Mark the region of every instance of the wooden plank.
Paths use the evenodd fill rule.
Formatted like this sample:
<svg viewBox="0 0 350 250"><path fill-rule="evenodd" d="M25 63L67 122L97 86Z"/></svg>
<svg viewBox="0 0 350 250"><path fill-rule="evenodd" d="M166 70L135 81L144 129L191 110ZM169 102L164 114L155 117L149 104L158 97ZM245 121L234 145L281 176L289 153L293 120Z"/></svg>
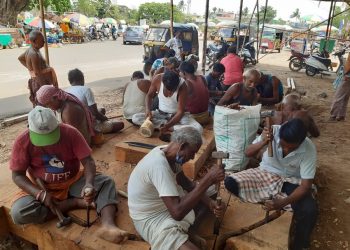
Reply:
<svg viewBox="0 0 350 250"><path fill-rule="evenodd" d="M2 237L8 234L9 232L9 228L5 212L3 207L1 207L0 210L0 237Z"/></svg>
<svg viewBox="0 0 350 250"><path fill-rule="evenodd" d="M215 147L215 139L213 131L204 129L203 134L203 144L201 148L199 150L194 159L184 164L183 169L184 172L187 177L193 180L196 179L198 173L200 169L201 169L208 158L211 157L211 154Z"/></svg>
<svg viewBox="0 0 350 250"><path fill-rule="evenodd" d="M186 176L191 179L195 179L199 170L204 164L206 160L210 157L211 153L215 147L215 140L214 135L212 130L204 129L203 132L203 144L196 155L194 159L184 164L183 169ZM115 159L118 161L124 162L132 164L136 164L151 150L142 148L130 146L123 141L119 142L115 145ZM161 145L166 144L157 138L145 138L138 134L137 130L131 129L128 133L126 141L132 141L150 144L158 146Z"/></svg>

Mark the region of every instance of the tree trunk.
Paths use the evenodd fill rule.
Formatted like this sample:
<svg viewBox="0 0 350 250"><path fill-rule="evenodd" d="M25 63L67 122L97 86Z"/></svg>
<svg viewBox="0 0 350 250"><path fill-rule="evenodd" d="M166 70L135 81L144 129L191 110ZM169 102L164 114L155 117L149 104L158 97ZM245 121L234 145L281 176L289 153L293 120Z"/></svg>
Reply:
<svg viewBox="0 0 350 250"><path fill-rule="evenodd" d="M22 11L23 11L29 2L29 0L0 0L0 23L5 25L8 24L15 25L17 21L17 15Z"/></svg>

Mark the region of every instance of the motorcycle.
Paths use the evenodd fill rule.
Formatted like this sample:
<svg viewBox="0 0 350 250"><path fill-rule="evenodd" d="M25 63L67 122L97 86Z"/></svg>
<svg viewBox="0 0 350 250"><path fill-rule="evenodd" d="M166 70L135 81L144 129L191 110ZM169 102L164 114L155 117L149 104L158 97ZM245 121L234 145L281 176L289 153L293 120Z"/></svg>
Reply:
<svg viewBox="0 0 350 250"><path fill-rule="evenodd" d="M317 74L324 74L327 72L332 72L333 70L331 59L329 59L329 52L325 51L319 55L312 55L305 61L306 75L310 76L314 76ZM339 62L339 66L338 69L343 65L344 61L343 55L344 55L346 50L347 49L343 48L334 53L333 55L338 57Z"/></svg>
<svg viewBox="0 0 350 250"><path fill-rule="evenodd" d="M304 68L305 68L305 60L310 57L310 54L304 54L300 52L294 51L296 50L291 50L291 55L289 59L288 58L289 63L289 67L291 71L297 72Z"/></svg>
<svg viewBox="0 0 350 250"><path fill-rule="evenodd" d="M219 62L222 58L226 56L229 45L224 39L222 39L220 44L209 44L206 50L206 63L208 66L207 70L211 69L215 63Z"/></svg>
<svg viewBox="0 0 350 250"><path fill-rule="evenodd" d="M255 58L256 52L255 47L254 49L254 44L255 40L252 41L247 43L243 46L241 53L241 57L243 57L243 61L244 65L245 66L249 64L256 65L257 62Z"/></svg>

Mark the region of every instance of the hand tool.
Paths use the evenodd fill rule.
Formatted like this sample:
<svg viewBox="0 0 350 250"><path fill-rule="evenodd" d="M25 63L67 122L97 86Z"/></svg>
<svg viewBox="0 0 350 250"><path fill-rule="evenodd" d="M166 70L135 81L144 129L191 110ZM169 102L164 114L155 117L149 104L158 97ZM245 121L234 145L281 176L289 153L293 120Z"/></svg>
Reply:
<svg viewBox="0 0 350 250"><path fill-rule="evenodd" d="M71 225L72 219L69 217L65 217L62 213L57 207L58 206L54 206L54 209L57 216L59 220L56 225L58 229L59 228L69 225L70 223ZM48 193L48 192L43 182L40 178L37 178L36 181L40 188L46 192Z"/></svg>
<svg viewBox="0 0 350 250"><path fill-rule="evenodd" d="M87 227L90 227L90 205L91 204L87 203L86 212L87 210L87 217L86 224L87 222ZM86 187L88 188L85 188L84 192L84 196L90 196L92 194L93 190L94 189L90 187Z"/></svg>
<svg viewBox="0 0 350 250"><path fill-rule="evenodd" d="M152 149L158 146L150 144L138 142L124 142L127 143L129 146L143 148L148 149Z"/></svg>
<svg viewBox="0 0 350 250"><path fill-rule="evenodd" d="M273 157L273 153L272 140L272 134L270 133L274 133L271 130L272 123L271 118L271 116L268 116L264 119L266 119L266 126L268 129L270 136L270 138L268 144L268 155L269 157Z"/></svg>
<svg viewBox="0 0 350 250"><path fill-rule="evenodd" d="M270 211L268 210L266 210L265 217L265 222L267 225L269 216ZM269 200L273 200L273 196L271 193L269 196Z"/></svg>
<svg viewBox="0 0 350 250"><path fill-rule="evenodd" d="M229 157L229 153L220 151L216 152L213 152L211 157L217 159L217 164L219 167L223 167L222 160L224 159L228 159ZM213 232L216 236L217 235L219 234L220 222L221 224L220 218L216 218L216 220L214 224ZM221 187L219 182L217 185L217 195L216 202L218 206L220 206L222 201L222 199L220 195L220 191Z"/></svg>

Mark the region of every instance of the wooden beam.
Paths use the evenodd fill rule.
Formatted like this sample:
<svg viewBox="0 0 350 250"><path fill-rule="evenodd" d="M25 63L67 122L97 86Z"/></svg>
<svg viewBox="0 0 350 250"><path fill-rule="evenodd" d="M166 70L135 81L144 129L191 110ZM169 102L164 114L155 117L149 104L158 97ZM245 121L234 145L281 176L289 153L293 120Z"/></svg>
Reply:
<svg viewBox="0 0 350 250"><path fill-rule="evenodd" d="M170 0L171 9L170 18L170 28L171 38L173 38L174 32L173 27L174 15L173 4L173 0Z"/></svg>
<svg viewBox="0 0 350 250"><path fill-rule="evenodd" d="M44 42L45 55L45 59L48 66L50 65L49 57L48 46L46 33L45 22L44 11L43 0L39 0L40 8L41 17L42 25L42 31L44 38L45 44Z"/></svg>
<svg viewBox="0 0 350 250"><path fill-rule="evenodd" d="M203 41L202 61L202 72L204 76L205 74L206 56L207 42L208 25L209 7L209 0L206 0L205 18L204 34Z"/></svg>

